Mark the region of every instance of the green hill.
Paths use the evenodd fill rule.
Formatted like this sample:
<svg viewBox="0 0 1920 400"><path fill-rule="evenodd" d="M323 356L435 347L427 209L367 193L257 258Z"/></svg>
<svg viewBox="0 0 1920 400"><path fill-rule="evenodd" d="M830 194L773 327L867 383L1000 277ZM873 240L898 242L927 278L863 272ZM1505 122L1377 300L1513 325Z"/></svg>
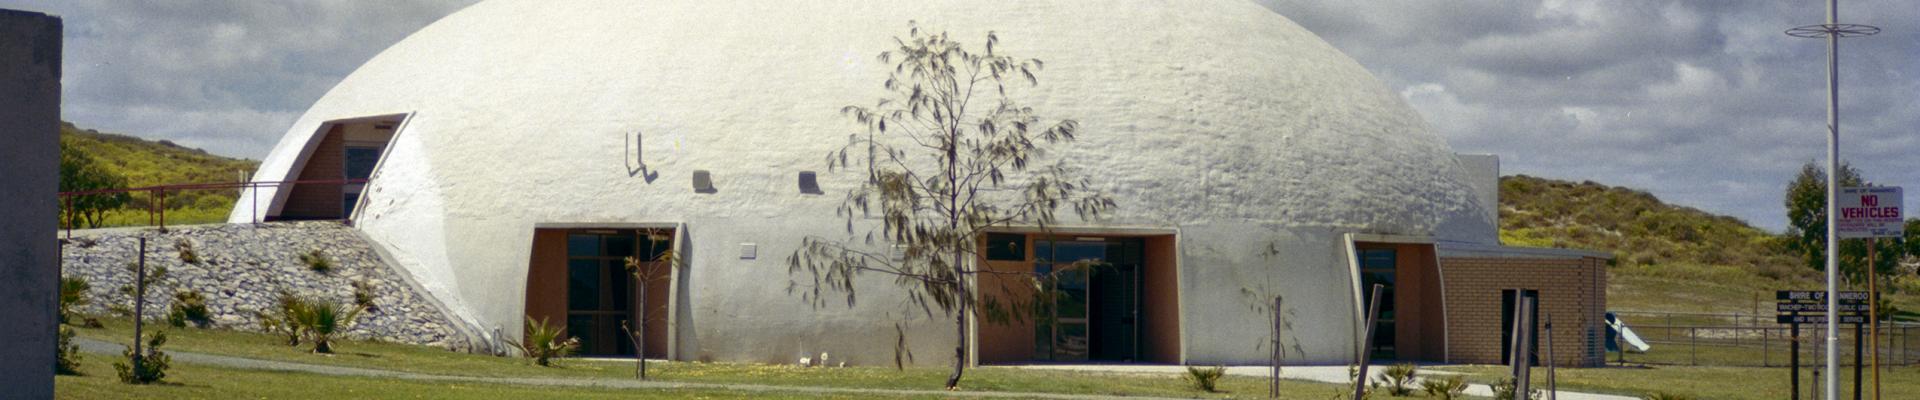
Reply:
<svg viewBox="0 0 1920 400"><path fill-rule="evenodd" d="M1666 312L1754 312L1772 301L1773 290L1823 288L1822 274L1805 266L1786 246L1787 238L1749 225L1744 220L1666 203L1644 191L1589 182L1573 182L1519 175L1501 178L1501 240L1508 246L1575 248L1614 253L1615 265L1610 268L1609 309ZM1908 274L1882 283L1889 299L1902 310L1920 310L1920 280Z"/></svg>
<svg viewBox="0 0 1920 400"><path fill-rule="evenodd" d="M151 141L131 136L80 128L70 123L63 123L61 131L61 145L87 155L109 172L126 178L127 187L143 187L184 184L233 182L244 179L242 174L250 174L258 165L258 161L230 158L209 154L203 150L184 147L165 140ZM237 190L188 190L167 192L168 224L223 222L238 195ZM104 226L142 225L147 222L146 210L152 200L148 194L135 193L126 208L110 213Z"/></svg>

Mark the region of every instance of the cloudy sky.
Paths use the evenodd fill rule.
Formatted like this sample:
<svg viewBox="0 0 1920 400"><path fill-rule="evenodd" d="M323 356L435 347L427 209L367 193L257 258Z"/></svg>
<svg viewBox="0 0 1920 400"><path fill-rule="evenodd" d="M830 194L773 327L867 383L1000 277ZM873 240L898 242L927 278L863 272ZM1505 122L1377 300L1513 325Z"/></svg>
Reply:
<svg viewBox="0 0 1920 400"><path fill-rule="evenodd" d="M1824 159L1824 51L1823 42L1783 36L1785 28L1822 21L1824 10L1820 1L1664 0L1366 1L1258 0L1317 33L1364 64L1416 107L1459 152L1500 154L1506 172L1644 188L1667 201L1735 216L1776 231L1784 226L1781 191L1802 163ZM354 68L411 32L475 0L164 0L0 0L0 7L57 13L67 19L65 118L85 127L163 139L229 156L260 159L299 114ZM1882 26L1883 35L1847 41L1842 54L1844 154L1877 182L1920 187L1920 169L1911 161L1920 144L1920 6L1909 0L1846 0L1841 20Z"/></svg>

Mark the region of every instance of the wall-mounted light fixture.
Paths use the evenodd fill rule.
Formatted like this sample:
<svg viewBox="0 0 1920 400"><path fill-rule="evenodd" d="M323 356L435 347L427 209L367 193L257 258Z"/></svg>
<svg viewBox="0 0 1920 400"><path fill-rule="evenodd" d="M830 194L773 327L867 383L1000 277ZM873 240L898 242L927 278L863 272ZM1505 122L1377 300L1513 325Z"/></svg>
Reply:
<svg viewBox="0 0 1920 400"><path fill-rule="evenodd" d="M740 259L749 260L757 259L757 244L753 243L741 243L741 250Z"/></svg>
<svg viewBox="0 0 1920 400"><path fill-rule="evenodd" d="M694 192L706 194L716 193L718 191L714 186L710 171L704 170L697 170L693 172L692 181Z"/></svg>
<svg viewBox="0 0 1920 400"><path fill-rule="evenodd" d="M817 173L813 171L801 171L798 175L798 183L801 194L824 194L819 185L817 179Z"/></svg>

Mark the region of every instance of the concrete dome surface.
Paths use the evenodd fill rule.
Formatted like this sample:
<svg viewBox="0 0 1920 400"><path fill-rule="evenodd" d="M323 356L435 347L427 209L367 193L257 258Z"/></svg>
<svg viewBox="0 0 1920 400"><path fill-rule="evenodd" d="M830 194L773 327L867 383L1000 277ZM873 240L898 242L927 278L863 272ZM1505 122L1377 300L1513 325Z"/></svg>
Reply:
<svg viewBox="0 0 1920 400"><path fill-rule="evenodd" d="M543 226L607 224L678 224L691 239L694 282L686 295L692 322L681 321L680 345L703 349L749 342L696 325L736 321L735 329L782 329L820 333L883 322L745 322L808 310L786 295L784 259L804 235L845 234L833 210L857 177L827 171L823 157L860 129L838 113L840 106L872 104L891 65L876 60L912 22L976 47L994 30L1003 53L1046 61L1037 86L1010 92L1046 120L1073 119L1081 122L1081 141L1055 147L1046 160L1066 162L1119 203L1115 213L1101 221L1071 221L1086 227L1162 227L1182 231L1182 264L1254 262L1249 255L1208 256L1189 243L1218 239L1212 247L1253 249L1266 242L1298 242L1304 265L1279 269L1340 284L1301 284L1300 292L1325 294L1351 308L1346 269L1325 268L1327 237L1345 232L1432 236L1443 240L1484 241L1490 226L1479 218L1491 209L1474 198L1455 155L1398 96L1354 61L1282 15L1245 0L1051 1L749 1L489 0L444 18L386 50L338 84L297 121L261 166L256 181L296 180L330 123L377 116L399 117L357 211L354 224L433 294L477 330L518 337L533 229ZM233 222L286 212L290 190L264 188L237 204ZM1307 344L1312 357L1339 358L1345 338ZM824 195L795 190L795 175L817 170ZM1191 359L1240 357L1229 351L1192 346ZM876 309L818 312L817 320L848 319ZM695 171L709 172L714 190L694 190ZM736 255L747 242L758 245L755 258ZM1192 282L1227 278L1191 270ZM1207 340L1207 332L1193 331L1184 340ZM723 294L752 287L767 294ZM1198 299L1183 303L1184 310L1209 304Z"/></svg>

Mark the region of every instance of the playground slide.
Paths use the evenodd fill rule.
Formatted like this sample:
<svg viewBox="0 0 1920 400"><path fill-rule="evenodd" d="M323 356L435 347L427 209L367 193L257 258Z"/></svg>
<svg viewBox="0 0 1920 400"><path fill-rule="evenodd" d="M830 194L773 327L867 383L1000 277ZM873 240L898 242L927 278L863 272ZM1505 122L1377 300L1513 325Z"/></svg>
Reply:
<svg viewBox="0 0 1920 400"><path fill-rule="evenodd" d="M1645 353L1650 349L1650 345L1637 336L1623 321L1611 313L1607 313L1607 324L1618 336L1621 339L1629 345L1634 352Z"/></svg>

